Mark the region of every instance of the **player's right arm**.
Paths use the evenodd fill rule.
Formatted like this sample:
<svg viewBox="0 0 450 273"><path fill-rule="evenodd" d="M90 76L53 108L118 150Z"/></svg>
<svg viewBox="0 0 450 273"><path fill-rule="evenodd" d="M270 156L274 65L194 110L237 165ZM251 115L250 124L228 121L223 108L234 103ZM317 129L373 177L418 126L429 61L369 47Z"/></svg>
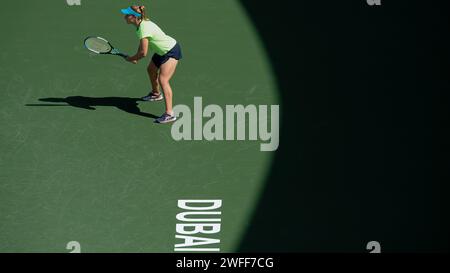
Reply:
<svg viewBox="0 0 450 273"><path fill-rule="evenodd" d="M127 58L127 62L128 61L135 63L141 59L147 56L148 52L148 40L147 38L143 38L141 39L140 40L139 47L136 54Z"/></svg>

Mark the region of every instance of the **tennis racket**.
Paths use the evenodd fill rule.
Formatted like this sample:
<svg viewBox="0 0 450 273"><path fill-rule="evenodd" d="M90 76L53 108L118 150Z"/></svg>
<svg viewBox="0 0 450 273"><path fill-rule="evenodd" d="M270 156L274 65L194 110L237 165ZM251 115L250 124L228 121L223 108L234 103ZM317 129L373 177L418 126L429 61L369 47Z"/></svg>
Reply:
<svg viewBox="0 0 450 273"><path fill-rule="evenodd" d="M92 52L99 54L107 54L120 56L127 59L128 55L123 53L122 53L117 49L112 46L110 42L109 43L106 39L99 37L87 37L84 41L84 46L89 50Z"/></svg>

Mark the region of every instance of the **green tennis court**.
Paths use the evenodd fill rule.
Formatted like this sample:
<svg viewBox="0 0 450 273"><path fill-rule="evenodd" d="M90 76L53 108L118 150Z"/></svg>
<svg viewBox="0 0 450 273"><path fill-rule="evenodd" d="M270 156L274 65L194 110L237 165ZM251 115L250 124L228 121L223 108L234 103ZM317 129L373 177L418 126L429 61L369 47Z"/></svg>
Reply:
<svg viewBox="0 0 450 273"><path fill-rule="evenodd" d="M171 136L171 125L156 125L152 121L164 111L164 102L139 102L139 98L147 94L150 88L145 69L150 57L134 66L115 56L91 55L83 46L83 38L92 35L104 36L122 51L133 55L139 45L133 27L126 24L119 10L135 2L130 1L82 0L80 5L69 5L63 0L29 1L4 1L1 11L0 31L7 34L0 44L0 212L0 252L68 252L66 246L69 241L79 241L82 252L170 252L174 251L177 202L181 199L221 199L223 203L221 210L222 228L219 236L221 252L231 252L236 250L248 224L265 181L273 153L260 151L260 141L175 141ZM194 97L202 97L204 105L278 105L278 93L264 48L252 24L238 1L182 0L169 1L154 0L137 3L146 5L150 19L156 22L182 45L184 56L172 81L175 103L194 107ZM20 20L10 11L21 5Z"/></svg>

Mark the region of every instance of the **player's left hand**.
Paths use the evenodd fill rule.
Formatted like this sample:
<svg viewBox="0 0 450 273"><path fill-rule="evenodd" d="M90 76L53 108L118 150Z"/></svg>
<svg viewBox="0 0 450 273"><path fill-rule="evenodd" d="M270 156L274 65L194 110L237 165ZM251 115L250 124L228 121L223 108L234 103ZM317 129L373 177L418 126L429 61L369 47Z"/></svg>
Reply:
<svg viewBox="0 0 450 273"><path fill-rule="evenodd" d="M128 57L125 59L129 62L134 63L132 64L137 64L137 60L131 60L130 57Z"/></svg>

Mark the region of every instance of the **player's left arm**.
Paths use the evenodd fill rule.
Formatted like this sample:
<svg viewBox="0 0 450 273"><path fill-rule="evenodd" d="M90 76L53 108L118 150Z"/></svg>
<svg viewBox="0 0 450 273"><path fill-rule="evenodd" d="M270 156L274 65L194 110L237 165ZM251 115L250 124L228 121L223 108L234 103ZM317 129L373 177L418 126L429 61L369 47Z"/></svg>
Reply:
<svg viewBox="0 0 450 273"><path fill-rule="evenodd" d="M142 38L140 41L139 47L136 54L127 58L127 61L134 63L147 56L148 50L148 39L146 38Z"/></svg>

